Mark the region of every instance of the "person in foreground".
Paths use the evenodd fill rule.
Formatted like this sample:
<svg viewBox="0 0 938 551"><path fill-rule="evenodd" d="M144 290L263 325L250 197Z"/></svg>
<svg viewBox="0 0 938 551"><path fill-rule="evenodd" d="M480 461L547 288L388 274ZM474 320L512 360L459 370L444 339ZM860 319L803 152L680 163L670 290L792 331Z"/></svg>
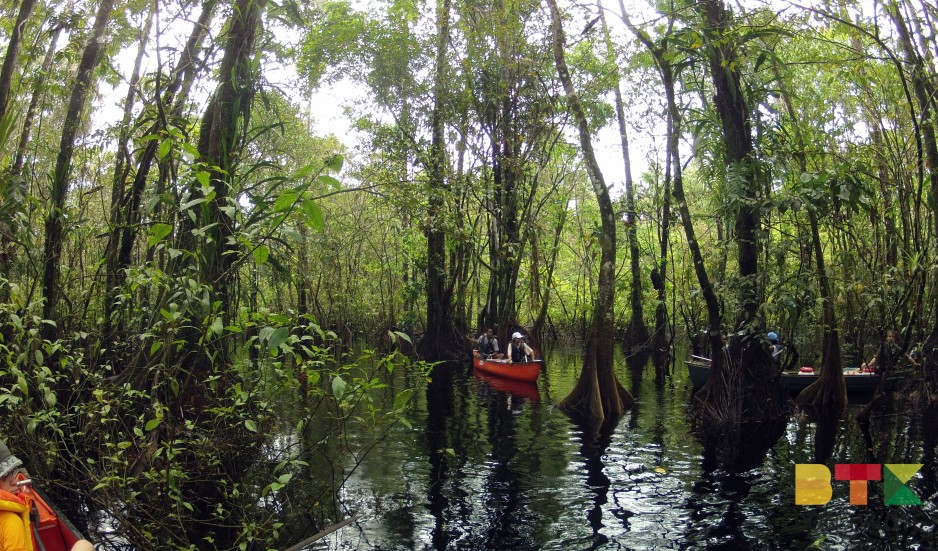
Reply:
<svg viewBox="0 0 938 551"><path fill-rule="evenodd" d="M508 363L522 363L531 361L535 359L535 354L533 349L525 343L523 341L523 336L519 331L512 334L512 341L509 343L507 351Z"/></svg>
<svg viewBox="0 0 938 551"><path fill-rule="evenodd" d="M16 477L23 464L21 460L12 454L4 442L0 441L0 551L33 551L36 547L33 540L33 532L31 528L30 513L31 505L29 497L22 493L21 487L17 484ZM86 540L80 540L71 547L71 551L94 551L94 546Z"/></svg>

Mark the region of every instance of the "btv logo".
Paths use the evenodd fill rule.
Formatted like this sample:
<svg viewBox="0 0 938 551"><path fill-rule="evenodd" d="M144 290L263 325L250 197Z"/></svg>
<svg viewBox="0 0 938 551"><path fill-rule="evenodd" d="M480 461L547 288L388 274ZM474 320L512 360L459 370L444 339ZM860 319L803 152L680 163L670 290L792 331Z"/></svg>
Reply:
<svg viewBox="0 0 938 551"><path fill-rule="evenodd" d="M905 484L924 465L920 464L835 464L835 480L850 481L850 505L867 505L868 489L868 481L883 481L884 505L921 505L919 498ZM832 496L831 473L827 466L822 464L795 464L795 505L823 505L829 502Z"/></svg>

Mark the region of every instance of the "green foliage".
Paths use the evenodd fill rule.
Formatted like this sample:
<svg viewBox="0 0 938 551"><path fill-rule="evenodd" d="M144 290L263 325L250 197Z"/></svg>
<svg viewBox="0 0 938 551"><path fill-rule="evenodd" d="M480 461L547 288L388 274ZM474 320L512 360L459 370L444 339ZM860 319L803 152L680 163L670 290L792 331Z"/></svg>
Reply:
<svg viewBox="0 0 938 551"><path fill-rule="evenodd" d="M227 380L224 392L202 394L196 416L188 405L182 410L171 404L186 373L171 365L156 363L147 368L148 389L138 391L130 383L119 384L84 366L81 343L88 335L71 335L67 341L43 341L39 328L46 322L33 313L23 316L4 309L0 314L0 360L0 428L34 474L42 475L56 469L74 474L63 484L83 493L90 502L107 511L123 537L144 547L183 549L189 547L212 548L227 538L214 531L201 532L197 523L222 526L239 541L263 548L286 546L278 540L285 516L272 514L274 509L297 506L308 514L310 503L292 503L294 488L298 483L310 492L309 478L299 481L291 469L304 470L310 464L291 454L272 465L261 460L263 444L284 418L281 408L293 408L296 400L304 404L302 414L293 416L299 431L328 429L316 437L328 445L322 452L334 462L345 453L356 453L357 444L343 440L348 432L369 431L377 436L404 421L413 403L413 388L391 389L387 381L404 373L418 374L425 382L429 366L413 365L400 354L380 355L365 349L357 357L341 355L335 334L321 330L314 322L282 326L287 320L282 315L243 312L243 317L222 331L227 335L257 334L243 341L238 369L232 373L220 365L199 385L207 389ZM163 312L164 323L180 328L191 322L181 306ZM333 479L316 475L322 496L331 495ZM85 400L58 400L66 390L86 396ZM248 469L253 473L247 481L231 475L233 469ZM200 288L192 286L190 300L198 297ZM167 329L157 324L153 333ZM350 431L350 424L363 426Z"/></svg>

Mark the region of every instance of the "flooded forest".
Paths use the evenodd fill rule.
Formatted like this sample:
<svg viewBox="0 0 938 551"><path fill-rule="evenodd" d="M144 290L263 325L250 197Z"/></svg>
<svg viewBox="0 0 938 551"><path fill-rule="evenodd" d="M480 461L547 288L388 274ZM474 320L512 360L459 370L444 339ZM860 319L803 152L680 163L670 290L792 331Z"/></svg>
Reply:
<svg viewBox="0 0 938 551"><path fill-rule="evenodd" d="M515 0L8 0L0 6L0 437L76 529L104 550L821 548L936 548L938 478L938 228L938 9L928 0L853 1L709 0L559 2ZM501 345L534 349L535 383L474 370L473 352L488 327Z"/></svg>

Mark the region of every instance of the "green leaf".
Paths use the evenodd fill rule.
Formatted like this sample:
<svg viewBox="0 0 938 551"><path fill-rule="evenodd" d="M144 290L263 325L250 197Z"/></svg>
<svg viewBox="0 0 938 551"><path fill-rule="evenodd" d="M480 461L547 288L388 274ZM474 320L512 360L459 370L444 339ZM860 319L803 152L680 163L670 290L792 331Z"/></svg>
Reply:
<svg viewBox="0 0 938 551"><path fill-rule="evenodd" d="M205 202L208 199L205 197L200 197L187 201L180 206L180 210L184 211L192 208L192 207Z"/></svg>
<svg viewBox="0 0 938 551"><path fill-rule="evenodd" d="M324 228L324 221L322 212L318 204L309 198L303 201L302 207L307 225L312 229L318 231L322 231Z"/></svg>
<svg viewBox="0 0 938 551"><path fill-rule="evenodd" d="M286 327L281 327L272 331L268 339L268 346L270 351L273 352L286 340L289 335L289 329Z"/></svg>
<svg viewBox="0 0 938 551"><path fill-rule="evenodd" d="M151 431L158 427L161 423L161 419L157 418L153 419L152 419L146 423L145 428L146 431Z"/></svg>
<svg viewBox="0 0 938 551"><path fill-rule="evenodd" d="M307 383L312 386L316 386L321 378L321 374L317 371L313 371L308 374L307 379Z"/></svg>
<svg viewBox="0 0 938 551"><path fill-rule="evenodd" d="M200 154L196 148L190 144L185 142L182 142L181 146L183 154L187 161L191 162L199 158Z"/></svg>
<svg viewBox="0 0 938 551"><path fill-rule="evenodd" d="M157 156L158 159L161 160L171 151L172 145L172 141L168 139L162 141L158 147Z"/></svg>
<svg viewBox="0 0 938 551"><path fill-rule="evenodd" d="M336 190L341 189L341 184L339 180L331 176L323 174L318 177L318 181L327 185L331 187Z"/></svg>
<svg viewBox="0 0 938 551"><path fill-rule="evenodd" d="M219 317L215 317L210 327L211 332L217 336L221 336L224 330L224 325L222 319Z"/></svg>
<svg viewBox="0 0 938 551"><path fill-rule="evenodd" d="M310 164L301 168L295 173L293 174L292 179L298 180L306 177L310 175L316 168L316 164Z"/></svg>
<svg viewBox="0 0 938 551"><path fill-rule="evenodd" d="M395 410L399 410L407 406L411 399L413 393L412 389L406 389L395 396L393 408Z"/></svg>
<svg viewBox="0 0 938 551"><path fill-rule="evenodd" d="M200 171L196 173L196 178L199 183L204 187L208 187L210 183L210 174L205 171Z"/></svg>
<svg viewBox="0 0 938 551"><path fill-rule="evenodd" d="M336 376L332 382L332 391L333 395L337 401L341 401L342 398L346 392L347 384L341 376Z"/></svg>
<svg viewBox="0 0 938 551"><path fill-rule="evenodd" d="M329 169L336 171L340 171L343 165L343 158L340 154L336 154L329 158L325 162L325 166Z"/></svg>
<svg viewBox="0 0 938 551"><path fill-rule="evenodd" d="M258 430L256 424L253 420L247 419L249 420L245 420L244 424L246 429L252 432L257 432Z"/></svg>
<svg viewBox="0 0 938 551"><path fill-rule="evenodd" d="M171 233L173 229L173 225L162 223L157 223L150 227L148 234L148 249L161 241Z"/></svg>
<svg viewBox="0 0 938 551"><path fill-rule="evenodd" d="M260 245L254 249L253 254L256 265L263 265L267 263L269 255L269 248L265 245Z"/></svg>
<svg viewBox="0 0 938 551"><path fill-rule="evenodd" d="M299 198L299 194L291 190L283 193L277 198L274 204L274 210L277 212L282 212L292 207Z"/></svg>

